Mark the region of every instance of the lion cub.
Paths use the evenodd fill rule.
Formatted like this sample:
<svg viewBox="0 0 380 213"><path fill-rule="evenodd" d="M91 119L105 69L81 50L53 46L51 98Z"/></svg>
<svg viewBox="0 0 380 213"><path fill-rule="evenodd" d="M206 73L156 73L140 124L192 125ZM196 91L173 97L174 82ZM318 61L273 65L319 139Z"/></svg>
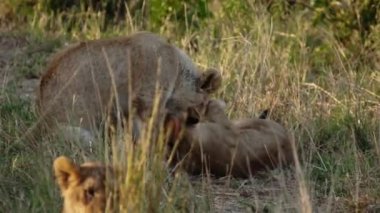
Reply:
<svg viewBox="0 0 380 213"><path fill-rule="evenodd" d="M83 164L79 166L75 164L69 159L61 155L60 157L56 158L53 165L56 181L60 188L61 194L64 200L63 213L90 213L105 212L107 198L105 188L106 171L107 167L99 163L89 162Z"/></svg>
<svg viewBox="0 0 380 213"><path fill-rule="evenodd" d="M230 121L227 117L224 111L224 105L221 101L215 100L210 100L203 110L199 111L200 123L186 126L183 139L179 143L174 162L179 162L176 160L183 160L185 170L191 173L199 173L205 170L216 176L222 176L231 175L237 177L248 177L263 169L272 168L292 162L293 158L291 139L284 127L272 120L255 118Z"/></svg>

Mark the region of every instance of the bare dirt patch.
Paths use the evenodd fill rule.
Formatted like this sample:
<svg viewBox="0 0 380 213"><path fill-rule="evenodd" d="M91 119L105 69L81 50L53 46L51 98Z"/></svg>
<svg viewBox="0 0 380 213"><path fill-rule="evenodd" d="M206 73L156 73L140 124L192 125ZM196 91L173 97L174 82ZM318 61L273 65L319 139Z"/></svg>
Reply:
<svg viewBox="0 0 380 213"><path fill-rule="evenodd" d="M299 207L299 189L296 178L292 173L292 169L286 169L284 173L279 170L272 171L263 173L262 176L255 177L248 179L230 179L226 178L216 179L211 178L207 182L207 191L202 193L211 195L211 208L215 210L215 212L295 212ZM198 189L202 183L202 178L192 178L192 184Z"/></svg>

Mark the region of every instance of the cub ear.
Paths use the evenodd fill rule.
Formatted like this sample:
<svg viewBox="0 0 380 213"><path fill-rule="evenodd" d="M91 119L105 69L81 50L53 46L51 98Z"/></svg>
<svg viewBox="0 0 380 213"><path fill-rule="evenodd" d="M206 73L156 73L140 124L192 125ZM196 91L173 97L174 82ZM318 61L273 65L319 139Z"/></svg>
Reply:
<svg viewBox="0 0 380 213"><path fill-rule="evenodd" d="M209 94L213 93L214 92L220 88L222 82L222 78L220 72L217 70L213 68L209 68L204 72L202 73L200 83L200 88Z"/></svg>
<svg viewBox="0 0 380 213"><path fill-rule="evenodd" d="M56 180L56 181L60 188L61 192L63 192L68 189L71 180L79 179L79 167L75 164L68 158L64 156L61 156L55 159L53 167Z"/></svg>

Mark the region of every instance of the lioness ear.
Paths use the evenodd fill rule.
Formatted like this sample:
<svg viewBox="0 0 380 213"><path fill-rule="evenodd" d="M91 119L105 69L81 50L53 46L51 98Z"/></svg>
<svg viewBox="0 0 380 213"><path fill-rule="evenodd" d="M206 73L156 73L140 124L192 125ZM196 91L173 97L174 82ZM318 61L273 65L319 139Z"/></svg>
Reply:
<svg viewBox="0 0 380 213"><path fill-rule="evenodd" d="M200 88L202 89L209 94L215 92L220 87L222 82L222 78L219 71L213 68L209 68L204 72L202 73L201 78Z"/></svg>
<svg viewBox="0 0 380 213"><path fill-rule="evenodd" d="M70 179L74 179L79 178L79 170L78 166L73 163L70 159L64 156L59 156L61 157L56 158L54 162L54 170L56 181L59 186L61 190L61 192L64 192L69 186Z"/></svg>

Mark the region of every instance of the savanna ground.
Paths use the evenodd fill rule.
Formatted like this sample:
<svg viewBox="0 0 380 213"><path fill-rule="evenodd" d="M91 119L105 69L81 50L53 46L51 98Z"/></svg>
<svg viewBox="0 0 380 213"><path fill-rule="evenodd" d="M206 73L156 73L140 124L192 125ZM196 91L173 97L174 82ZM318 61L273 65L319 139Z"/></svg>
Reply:
<svg viewBox="0 0 380 213"><path fill-rule="evenodd" d="M217 67L221 70L224 82L222 88L215 96L227 101L229 118L253 117L263 109L270 108L272 113L270 117L284 124L294 136L300 165L295 168L265 172L259 176L244 180L189 177L183 174L168 175L156 159L148 159L142 154L128 161L128 177L120 181L123 201L120 205L120 211L143 212L147 211L164 212L341 212L380 212L380 3L376 1L327 1L322 0L304 1L237 1L229 0L143 1L139 0L99 1L69 1L65 4L47 0L2 0L0 4L0 212L58 212L61 206L61 200L52 175L52 160L63 153L80 163L85 160L77 144L64 143L57 138L34 141L21 140L25 130L33 125L37 120L34 107L35 89L49 55L68 43L86 39L92 39L125 35L141 30L153 31L166 37L189 54L199 67ZM114 164L113 159L101 152L92 158ZM121 8L118 2L127 3L129 10Z"/></svg>

